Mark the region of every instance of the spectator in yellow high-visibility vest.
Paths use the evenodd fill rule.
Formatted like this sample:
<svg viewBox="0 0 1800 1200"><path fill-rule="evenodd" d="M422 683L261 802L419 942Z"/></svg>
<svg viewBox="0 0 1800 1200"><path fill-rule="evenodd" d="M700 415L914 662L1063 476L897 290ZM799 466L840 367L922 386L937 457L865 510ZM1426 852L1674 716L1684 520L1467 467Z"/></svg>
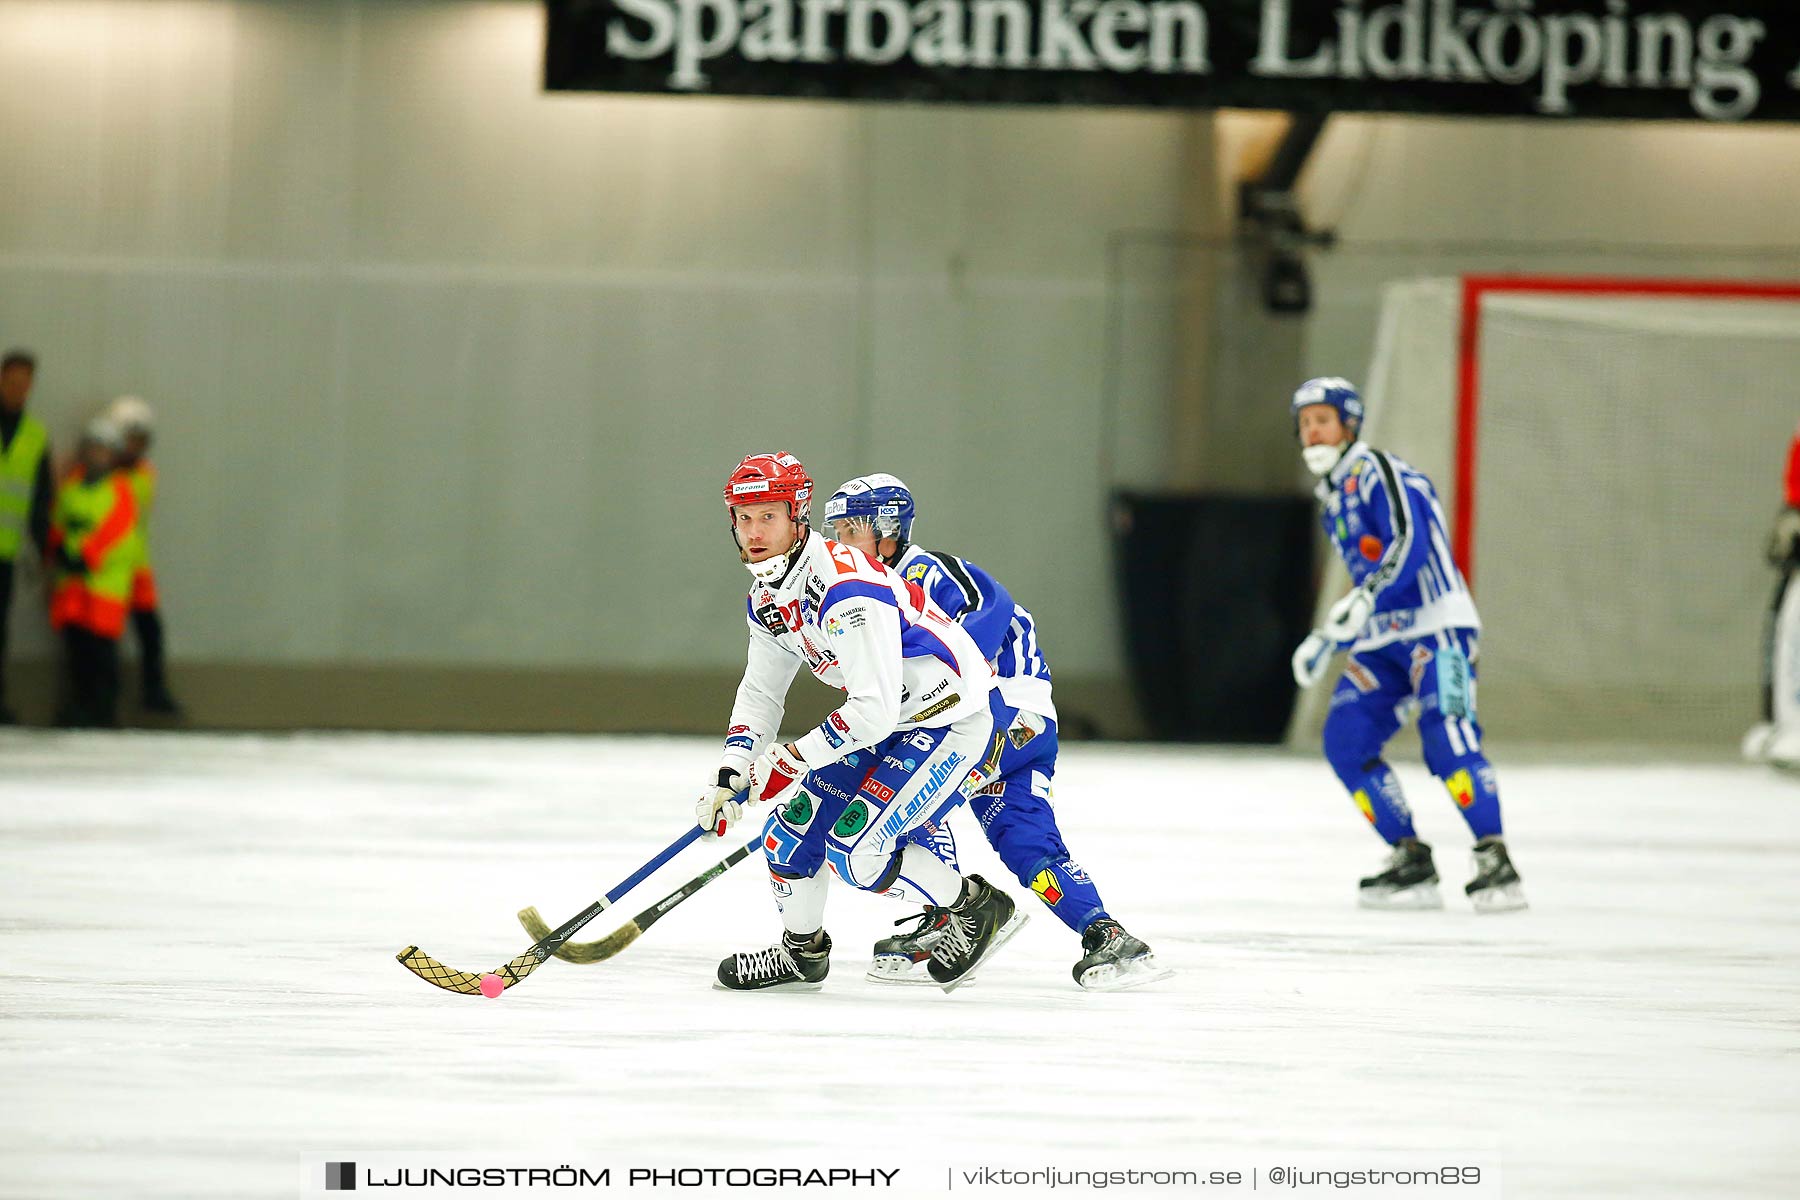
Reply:
<svg viewBox="0 0 1800 1200"><path fill-rule="evenodd" d="M117 425L104 416L92 419L82 433L79 464L60 482L52 512L50 538L54 554L55 582L51 600L50 624L64 636L71 691L59 721L64 725L109 727L116 724L119 686L118 643L125 626L134 572L141 557L136 501L126 476L115 467L124 439Z"/></svg>
<svg viewBox="0 0 1800 1200"><path fill-rule="evenodd" d="M153 411L143 398L126 394L114 400L107 413L123 432L124 444L118 468L128 479L137 503L142 558L133 575L130 602L130 620L138 642L141 662L141 704L146 711L177 716L182 711L167 687L165 670L164 633L155 578L150 561L148 527L156 496L157 472L146 456L153 437Z"/></svg>
<svg viewBox="0 0 1800 1200"><path fill-rule="evenodd" d="M6 702L5 669L7 634L15 566L29 537L42 557L48 552L49 517L53 499L50 441L44 425L24 411L35 376L36 361L28 351L13 349L0 356L0 725L16 724L16 717Z"/></svg>

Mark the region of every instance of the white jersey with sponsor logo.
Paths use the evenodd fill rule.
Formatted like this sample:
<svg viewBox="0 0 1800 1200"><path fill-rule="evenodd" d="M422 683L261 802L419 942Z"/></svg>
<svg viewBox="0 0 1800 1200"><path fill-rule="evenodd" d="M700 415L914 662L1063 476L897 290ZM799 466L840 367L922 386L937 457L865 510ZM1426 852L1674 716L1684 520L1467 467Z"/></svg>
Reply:
<svg viewBox="0 0 1800 1200"><path fill-rule="evenodd" d="M742 771L778 732L788 688L802 663L822 682L847 692L844 704L794 745L808 765L816 767L877 743L900 729L947 726L973 713L986 711L995 676L971 637L929 600L922 590L854 549L809 531L791 569L777 584L753 586L745 604L750 633L747 667L735 699L723 762Z"/></svg>

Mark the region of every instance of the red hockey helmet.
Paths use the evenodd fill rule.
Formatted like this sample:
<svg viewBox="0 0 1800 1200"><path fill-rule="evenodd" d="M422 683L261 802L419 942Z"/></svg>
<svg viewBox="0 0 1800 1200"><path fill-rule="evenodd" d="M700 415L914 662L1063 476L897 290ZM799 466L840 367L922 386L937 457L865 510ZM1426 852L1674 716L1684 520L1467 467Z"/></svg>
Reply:
<svg viewBox="0 0 1800 1200"><path fill-rule="evenodd" d="M791 520L798 524L810 524L810 502L814 483L798 459L789 452L751 454L743 459L731 473L722 491L729 515L736 505L774 502L786 502Z"/></svg>

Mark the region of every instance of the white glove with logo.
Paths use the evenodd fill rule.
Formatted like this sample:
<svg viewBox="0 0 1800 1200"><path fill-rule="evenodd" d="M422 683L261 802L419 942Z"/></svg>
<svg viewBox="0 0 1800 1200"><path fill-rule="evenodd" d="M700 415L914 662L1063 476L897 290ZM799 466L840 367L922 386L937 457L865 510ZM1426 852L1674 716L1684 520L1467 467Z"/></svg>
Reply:
<svg viewBox="0 0 1800 1200"><path fill-rule="evenodd" d="M1333 643L1316 629L1301 643L1292 656L1291 665L1294 679L1300 688L1307 689L1314 685L1325 673L1334 648Z"/></svg>
<svg viewBox="0 0 1800 1200"><path fill-rule="evenodd" d="M1323 624L1318 631L1335 643L1343 644L1354 640L1373 613L1375 602L1373 594L1365 588L1359 587L1354 589L1332 605Z"/></svg>
<svg viewBox="0 0 1800 1200"><path fill-rule="evenodd" d="M707 789L696 801L695 809L697 822L702 829L707 829L715 836L723 836L733 822L741 816L744 806L736 797L744 790L745 780L741 773L729 767L720 767L715 786Z"/></svg>
<svg viewBox="0 0 1800 1200"><path fill-rule="evenodd" d="M808 769L804 761L791 745L775 744L751 765L747 782L749 792L748 803L761 803L782 804L797 793Z"/></svg>

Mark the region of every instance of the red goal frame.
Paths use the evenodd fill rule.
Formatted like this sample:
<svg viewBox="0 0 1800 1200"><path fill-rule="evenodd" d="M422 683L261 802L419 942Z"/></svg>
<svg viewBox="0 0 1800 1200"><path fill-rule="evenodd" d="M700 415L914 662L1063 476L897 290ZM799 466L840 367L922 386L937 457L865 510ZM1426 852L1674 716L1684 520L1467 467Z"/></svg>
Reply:
<svg viewBox="0 0 1800 1200"><path fill-rule="evenodd" d="M1754 299L1800 301L1800 283L1690 279L1511 275L1474 275L1462 277L1458 352L1452 528L1452 555L1472 589L1480 400L1480 352L1482 300L1495 293L1537 293L1551 295L1690 297L1698 299Z"/></svg>

